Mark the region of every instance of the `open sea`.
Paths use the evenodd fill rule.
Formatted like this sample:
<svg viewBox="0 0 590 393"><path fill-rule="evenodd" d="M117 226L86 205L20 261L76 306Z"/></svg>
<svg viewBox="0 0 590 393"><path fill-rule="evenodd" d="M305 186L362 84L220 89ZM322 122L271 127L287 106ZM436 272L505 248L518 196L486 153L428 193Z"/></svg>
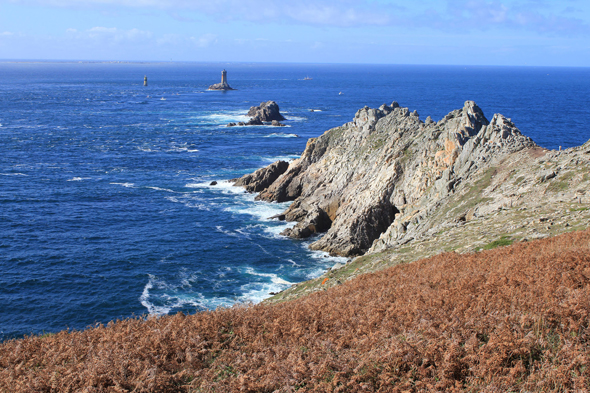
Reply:
<svg viewBox="0 0 590 393"><path fill-rule="evenodd" d="M308 250L309 242L289 239L278 234L290 224L266 219L286 209L288 204L256 202L253 196L222 181L244 175L279 159L290 160L300 156L308 139L351 120L359 108L395 102L418 112L423 120L429 115L436 121L468 100L475 100L489 119L497 112L511 118L520 130L541 146L552 149L579 145L590 139L590 68L465 67L449 66L150 63L68 63L0 62L0 340L67 329L79 329L121 318L148 314L188 313L246 302L256 303L293 283L315 277L341 259ZM254 126L226 128L226 123L246 120L247 109L269 99L278 102L287 127ZM207 91L208 86L219 81L222 68L228 70L228 82L236 91ZM148 77L149 87L143 87L144 74Z"/></svg>

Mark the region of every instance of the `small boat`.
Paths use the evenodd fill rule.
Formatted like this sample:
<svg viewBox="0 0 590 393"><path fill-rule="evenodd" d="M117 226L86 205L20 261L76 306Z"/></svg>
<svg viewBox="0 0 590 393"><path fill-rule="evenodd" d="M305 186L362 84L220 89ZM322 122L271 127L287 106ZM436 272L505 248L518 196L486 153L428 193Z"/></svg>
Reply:
<svg viewBox="0 0 590 393"><path fill-rule="evenodd" d="M163 96L160 100L166 100Z"/></svg>
<svg viewBox="0 0 590 393"><path fill-rule="evenodd" d="M341 92L339 92L339 95L343 95L343 93Z"/></svg>
<svg viewBox="0 0 590 393"><path fill-rule="evenodd" d="M304 79L303 77L303 80L312 80L312 78L308 76L307 75Z"/></svg>

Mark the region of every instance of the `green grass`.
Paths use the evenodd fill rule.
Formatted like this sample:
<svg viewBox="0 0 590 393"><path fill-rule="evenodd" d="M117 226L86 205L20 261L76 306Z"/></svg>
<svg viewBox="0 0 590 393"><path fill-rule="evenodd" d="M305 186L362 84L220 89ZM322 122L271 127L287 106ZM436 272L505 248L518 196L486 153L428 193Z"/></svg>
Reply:
<svg viewBox="0 0 590 393"><path fill-rule="evenodd" d="M515 184L516 185L521 183L525 178L524 176L521 176L519 177L515 180L513 184Z"/></svg>
<svg viewBox="0 0 590 393"><path fill-rule="evenodd" d="M483 247L484 250L490 250L498 247L502 247L511 245L514 241L510 236L503 236L499 239L491 242L484 246Z"/></svg>

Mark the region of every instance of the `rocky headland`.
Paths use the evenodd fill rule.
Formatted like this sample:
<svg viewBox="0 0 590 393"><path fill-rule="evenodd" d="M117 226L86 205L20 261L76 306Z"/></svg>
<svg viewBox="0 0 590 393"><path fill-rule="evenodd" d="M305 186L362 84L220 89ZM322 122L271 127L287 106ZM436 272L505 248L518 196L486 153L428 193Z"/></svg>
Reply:
<svg viewBox="0 0 590 393"><path fill-rule="evenodd" d="M510 119L498 113L489 121L475 102L467 101L462 109L454 110L436 123L428 116L423 122L417 113L401 107L396 102L375 109L366 107L359 110L352 121L310 140L301 157L288 164L278 162L244 177L234 183L258 194L256 199L272 202L294 201L280 218L298 223L282 234L295 238L318 237L310 248L336 255L359 258L309 283L295 286L272 299L288 298L303 290L312 291L336 284L362 273L448 251L472 252L485 247L544 237L567 231L586 228L590 222L590 143L562 151L551 151L538 146L520 132Z"/></svg>
<svg viewBox="0 0 590 393"><path fill-rule="evenodd" d="M279 122L287 119L280 113L278 104L274 101L266 101L268 102L263 102L258 106L252 106L246 115L251 117L248 122L237 122L239 123L232 122L227 124L227 127L238 126L260 125L283 126L285 125Z"/></svg>

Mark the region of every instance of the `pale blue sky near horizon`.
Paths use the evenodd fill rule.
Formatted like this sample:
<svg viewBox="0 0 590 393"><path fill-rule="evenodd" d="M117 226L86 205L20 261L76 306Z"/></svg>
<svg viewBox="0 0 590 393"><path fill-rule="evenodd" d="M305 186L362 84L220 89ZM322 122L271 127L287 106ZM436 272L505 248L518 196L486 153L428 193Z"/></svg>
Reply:
<svg viewBox="0 0 590 393"><path fill-rule="evenodd" d="M356 63L379 64L500 65L529 66L563 66L590 67L590 0L429 0L412 2L392 0L52 0L0 0L0 60L183 61L212 62Z"/></svg>

